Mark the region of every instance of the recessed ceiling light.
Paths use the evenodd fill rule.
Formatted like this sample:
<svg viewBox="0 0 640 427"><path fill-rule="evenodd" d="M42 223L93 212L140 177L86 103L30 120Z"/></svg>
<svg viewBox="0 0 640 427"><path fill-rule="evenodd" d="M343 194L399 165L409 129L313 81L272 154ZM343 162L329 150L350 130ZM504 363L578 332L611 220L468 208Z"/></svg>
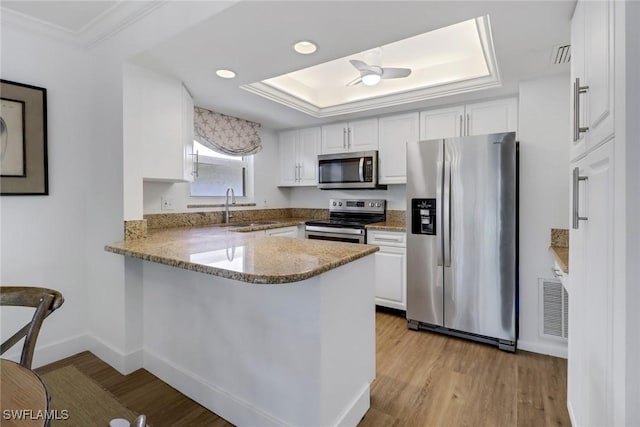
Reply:
<svg viewBox="0 0 640 427"><path fill-rule="evenodd" d="M219 69L217 70L216 71L216 75L222 78L230 79L236 77L236 73L233 71L225 69Z"/></svg>
<svg viewBox="0 0 640 427"><path fill-rule="evenodd" d="M317 45L310 41L300 41L294 44L294 50L299 53L302 54L310 54L314 53L317 49Z"/></svg>

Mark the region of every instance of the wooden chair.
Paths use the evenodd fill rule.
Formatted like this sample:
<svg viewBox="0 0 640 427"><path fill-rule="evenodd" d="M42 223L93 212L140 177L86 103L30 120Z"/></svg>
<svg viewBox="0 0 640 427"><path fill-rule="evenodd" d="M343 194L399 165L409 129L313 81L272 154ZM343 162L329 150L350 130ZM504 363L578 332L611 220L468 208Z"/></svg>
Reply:
<svg viewBox="0 0 640 427"><path fill-rule="evenodd" d="M31 369L35 346L38 335L44 319L63 304L64 300L63 296L58 292L51 289L35 287L0 286L0 306L13 306L32 307L36 309L32 320L16 333L1 344L0 351L0 355L3 354L23 338L25 339L21 356L20 364L26 368Z"/></svg>

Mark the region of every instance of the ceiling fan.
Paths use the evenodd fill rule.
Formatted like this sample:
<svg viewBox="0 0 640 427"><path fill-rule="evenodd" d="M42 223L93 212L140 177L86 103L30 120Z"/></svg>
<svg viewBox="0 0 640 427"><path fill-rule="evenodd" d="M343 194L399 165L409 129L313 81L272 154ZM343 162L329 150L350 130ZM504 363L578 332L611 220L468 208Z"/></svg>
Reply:
<svg viewBox="0 0 640 427"><path fill-rule="evenodd" d="M381 67L381 63L380 59L381 55L381 49L376 49L367 53L369 63L365 62L365 61L352 59L350 62L356 69L360 71L360 76L345 85L348 86L354 86L362 83L368 86L373 86L377 84L383 79L407 78L411 74L412 70L408 68L395 68Z"/></svg>

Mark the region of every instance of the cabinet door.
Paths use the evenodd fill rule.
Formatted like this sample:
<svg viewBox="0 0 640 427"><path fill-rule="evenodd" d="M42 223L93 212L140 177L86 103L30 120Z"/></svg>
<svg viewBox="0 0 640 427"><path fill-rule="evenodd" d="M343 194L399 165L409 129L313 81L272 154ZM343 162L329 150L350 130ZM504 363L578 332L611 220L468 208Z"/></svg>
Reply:
<svg viewBox="0 0 640 427"><path fill-rule="evenodd" d="M614 425L613 373L613 300L615 284L613 274L613 238L614 174L613 141L598 148L575 165L579 168L580 175L588 179L579 183L579 214L588 220L579 222L579 229L571 229L570 254L571 301L569 310L568 400L576 425Z"/></svg>
<svg viewBox="0 0 640 427"><path fill-rule="evenodd" d="M584 53L585 69L584 85L590 86L585 95L585 108L589 130L586 136L587 140L587 150L591 149L612 136L614 132L613 107L613 82L614 74L613 66L614 62L613 57L614 38L613 27L613 13L614 1L584 1L585 15L585 49Z"/></svg>
<svg viewBox="0 0 640 427"><path fill-rule="evenodd" d="M380 246L380 250L375 255L375 284L376 304L382 306L393 308L401 310L406 310L406 248L385 246Z"/></svg>
<svg viewBox="0 0 640 427"><path fill-rule="evenodd" d="M420 112L420 139L425 140L457 137L463 135L464 121L464 106L454 107Z"/></svg>
<svg viewBox="0 0 640 427"><path fill-rule="evenodd" d="M503 132L517 131L517 100L513 98L466 105L465 109L466 115L466 130L465 135L482 135Z"/></svg>
<svg viewBox="0 0 640 427"><path fill-rule="evenodd" d="M379 118L379 176L381 184L402 184L406 183L406 148L407 142L419 140L419 113L410 113L394 116Z"/></svg>
<svg viewBox="0 0 640 427"><path fill-rule="evenodd" d="M183 114L182 97L182 86L181 82L156 73L146 71L140 82L142 89L141 132L143 151L142 161L143 169L143 178L156 181L179 182L184 181L184 152L182 118Z"/></svg>
<svg viewBox="0 0 640 427"><path fill-rule="evenodd" d="M317 156L320 150L321 140L321 130L318 126L313 128L301 129L300 131L298 147L298 185L317 185L317 169L318 163Z"/></svg>
<svg viewBox="0 0 640 427"><path fill-rule="evenodd" d="M297 184L298 172L296 158L297 160L296 153L300 131L296 130L281 132L279 136L280 166L280 186L292 186Z"/></svg>
<svg viewBox="0 0 640 427"><path fill-rule="evenodd" d="M378 118L369 119L351 122L349 122L347 139L348 151L354 152L361 151L378 150L379 145L378 142Z"/></svg>
<svg viewBox="0 0 640 427"><path fill-rule="evenodd" d="M338 123L322 126L322 148L321 150L322 154L326 154L347 152L347 123Z"/></svg>
<svg viewBox="0 0 640 427"><path fill-rule="evenodd" d="M183 84L182 89L182 139L184 152L183 155L183 177L185 181L193 182L194 176L195 161L193 154L194 128L194 105L192 97Z"/></svg>
<svg viewBox="0 0 640 427"><path fill-rule="evenodd" d="M298 236L298 226L291 226L289 227L285 227L265 230L265 234L268 236L286 237L297 238Z"/></svg>
<svg viewBox="0 0 640 427"><path fill-rule="evenodd" d="M582 155L586 150L586 133L580 133L576 134L578 140L574 141L574 134L575 110L576 106L575 97L575 86L576 78L580 79L580 86L585 85L585 2L579 1L577 3L571 23L571 82L572 86L570 108L570 134L571 145L570 156L572 160ZM578 125L581 127L587 126L586 111L586 94L578 94L579 98L579 112Z"/></svg>

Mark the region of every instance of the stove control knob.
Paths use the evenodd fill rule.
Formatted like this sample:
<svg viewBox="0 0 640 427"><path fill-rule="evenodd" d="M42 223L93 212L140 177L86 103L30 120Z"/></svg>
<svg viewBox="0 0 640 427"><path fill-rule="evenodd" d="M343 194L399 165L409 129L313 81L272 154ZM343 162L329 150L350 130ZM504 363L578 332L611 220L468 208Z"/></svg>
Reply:
<svg viewBox="0 0 640 427"><path fill-rule="evenodd" d="M372 202L371 201L369 205L371 206L369 207L374 207L374 203Z"/></svg>
<svg viewBox="0 0 640 427"><path fill-rule="evenodd" d="M381 207L381 203L379 201L377 204L376 202L376 207Z"/></svg>
<svg viewBox="0 0 640 427"><path fill-rule="evenodd" d="M334 200L333 205L334 206L336 206L336 202Z"/></svg>
<svg viewBox="0 0 640 427"><path fill-rule="evenodd" d="M338 205L341 206L342 206L342 202L339 202Z"/></svg>

